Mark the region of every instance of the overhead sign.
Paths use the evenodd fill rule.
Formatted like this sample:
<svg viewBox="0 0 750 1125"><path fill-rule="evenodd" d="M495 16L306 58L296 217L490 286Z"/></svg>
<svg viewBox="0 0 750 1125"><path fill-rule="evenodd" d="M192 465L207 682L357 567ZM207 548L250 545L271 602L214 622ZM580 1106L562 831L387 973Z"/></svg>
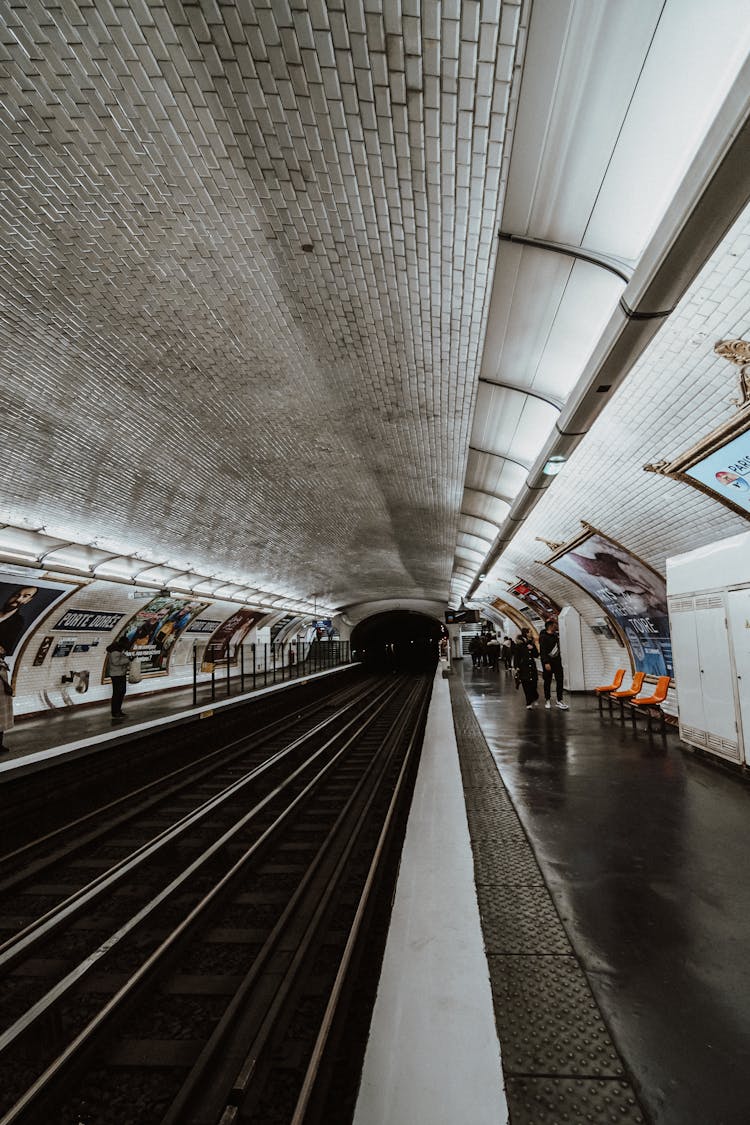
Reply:
<svg viewBox="0 0 750 1125"><path fill-rule="evenodd" d="M54 631L85 631L110 632L126 614L120 613L111 613L103 611L87 611L69 610L59 619L53 627Z"/></svg>
<svg viewBox="0 0 750 1125"><path fill-rule="evenodd" d="M480 623L480 611L475 609L459 609L457 610L445 610L445 624L451 624Z"/></svg>

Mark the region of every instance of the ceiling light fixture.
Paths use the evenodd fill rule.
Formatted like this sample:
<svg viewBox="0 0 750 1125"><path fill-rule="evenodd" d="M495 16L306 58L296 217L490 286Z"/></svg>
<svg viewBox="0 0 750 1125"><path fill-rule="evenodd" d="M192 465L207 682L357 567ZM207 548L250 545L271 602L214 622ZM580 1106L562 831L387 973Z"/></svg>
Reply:
<svg viewBox="0 0 750 1125"><path fill-rule="evenodd" d="M543 467L542 471L545 475L554 476L558 474L566 462L567 458L562 455L553 455L548 460Z"/></svg>

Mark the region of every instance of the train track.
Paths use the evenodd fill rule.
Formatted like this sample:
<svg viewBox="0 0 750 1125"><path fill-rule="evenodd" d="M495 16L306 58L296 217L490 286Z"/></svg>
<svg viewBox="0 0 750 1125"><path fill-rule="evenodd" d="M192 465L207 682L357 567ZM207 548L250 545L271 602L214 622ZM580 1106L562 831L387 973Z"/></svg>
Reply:
<svg viewBox="0 0 750 1125"><path fill-rule="evenodd" d="M247 1121L308 1123L321 1113L332 1046L340 1037L342 1000L348 992L382 866L413 773L429 691L429 681L400 679L345 692L321 711L297 717L287 730L277 723L254 735L251 746L232 745L132 796L127 808L119 801L97 818L83 818L41 844L27 846L0 863L3 917L19 922L0 947L5 1032L0 1035L0 1125L55 1121L65 1125L150 1125L228 1125Z"/></svg>

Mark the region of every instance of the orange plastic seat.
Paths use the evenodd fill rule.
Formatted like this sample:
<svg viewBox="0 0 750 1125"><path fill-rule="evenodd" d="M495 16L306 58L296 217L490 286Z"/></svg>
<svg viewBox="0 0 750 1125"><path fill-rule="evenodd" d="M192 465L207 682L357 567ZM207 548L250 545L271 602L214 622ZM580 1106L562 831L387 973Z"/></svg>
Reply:
<svg viewBox="0 0 750 1125"><path fill-rule="evenodd" d="M660 716L662 732L664 729L664 715L659 706L666 698L671 680L670 676L661 676L657 680L653 693L649 696L637 696L629 700L634 730L636 725L636 716L641 709L647 718L649 731L651 730L652 720L652 713L657 712Z"/></svg>
<svg viewBox="0 0 750 1125"><path fill-rule="evenodd" d="M621 668L616 670L612 684L594 687L595 693L606 693L614 691L620 688L625 674L625 669Z"/></svg>
<svg viewBox="0 0 750 1125"><path fill-rule="evenodd" d="M658 678L653 694L650 696L638 696L631 699L631 703L638 706L649 705L657 705L663 702L666 698L671 680L670 676L662 676Z"/></svg>
<svg viewBox="0 0 750 1125"><path fill-rule="evenodd" d="M629 689L615 691L610 693L610 698L620 700L632 699L638 695L641 689L645 677L645 673L638 671L634 673L632 682Z"/></svg>

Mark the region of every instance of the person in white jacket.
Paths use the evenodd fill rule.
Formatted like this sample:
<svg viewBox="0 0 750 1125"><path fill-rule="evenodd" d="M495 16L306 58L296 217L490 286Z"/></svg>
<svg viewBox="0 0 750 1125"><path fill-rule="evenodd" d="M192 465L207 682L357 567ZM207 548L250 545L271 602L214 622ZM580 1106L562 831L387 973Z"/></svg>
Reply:
<svg viewBox="0 0 750 1125"><path fill-rule="evenodd" d="M122 707L126 691L128 672L132 658L128 653L128 642L124 640L112 642L107 649L108 656L106 672L110 677L112 685L111 713L113 721L118 721L125 718Z"/></svg>

